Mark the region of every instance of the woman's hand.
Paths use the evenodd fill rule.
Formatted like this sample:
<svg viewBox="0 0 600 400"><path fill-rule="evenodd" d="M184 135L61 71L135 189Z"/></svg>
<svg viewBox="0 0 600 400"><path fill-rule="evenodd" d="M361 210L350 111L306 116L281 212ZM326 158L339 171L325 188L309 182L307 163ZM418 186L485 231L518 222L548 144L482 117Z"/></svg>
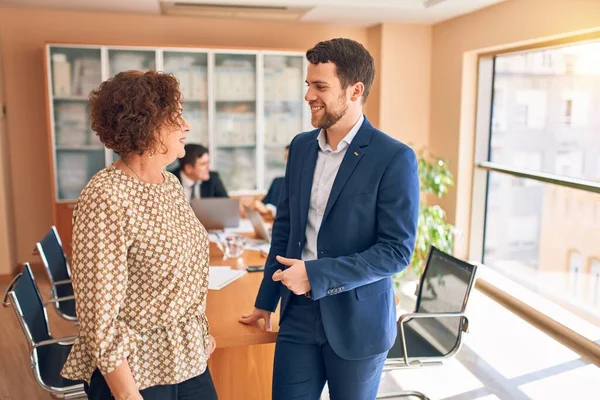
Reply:
<svg viewBox="0 0 600 400"><path fill-rule="evenodd" d="M208 354L209 356L212 355L212 354L216 348L216 342L215 338L211 335L209 335L209 345Z"/></svg>

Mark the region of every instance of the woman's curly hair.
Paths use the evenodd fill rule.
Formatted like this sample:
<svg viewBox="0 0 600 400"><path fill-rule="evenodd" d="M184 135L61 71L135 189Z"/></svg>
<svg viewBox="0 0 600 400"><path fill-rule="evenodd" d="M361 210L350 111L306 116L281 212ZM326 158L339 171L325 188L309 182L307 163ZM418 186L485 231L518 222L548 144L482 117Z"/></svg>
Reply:
<svg viewBox="0 0 600 400"><path fill-rule="evenodd" d="M135 71L125 71L117 74L113 77L105 81L89 94L89 107L91 126L105 146L120 155L152 153L157 149L159 143L165 152L166 148L156 133L165 126L176 128L181 125L181 103L182 97L179 87L179 82L173 75L154 71L145 72Z"/></svg>

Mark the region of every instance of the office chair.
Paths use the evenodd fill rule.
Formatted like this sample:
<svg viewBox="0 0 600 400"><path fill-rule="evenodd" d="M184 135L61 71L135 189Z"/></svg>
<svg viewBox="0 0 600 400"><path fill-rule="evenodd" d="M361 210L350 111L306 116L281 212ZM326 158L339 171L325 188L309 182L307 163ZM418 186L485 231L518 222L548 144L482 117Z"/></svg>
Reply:
<svg viewBox="0 0 600 400"><path fill-rule="evenodd" d="M462 333L468 331L468 321L465 312L470 292L475 282L476 266L453 257L431 246L425 269L421 277L417 293L415 313L401 315L398 321L398 335L384 365L384 372L399 369L443 365L443 361L455 356L460 349L462 342ZM413 396L425 400L429 400L426 395L417 391L403 391L381 394L376 398L390 398L408 396Z"/></svg>
<svg viewBox="0 0 600 400"><path fill-rule="evenodd" d="M46 235L36 246L42 259L47 274L51 285L51 301L54 305L58 315L67 320L77 322L76 310L70 271L67 259L63 249L61 241L55 226L52 226L50 230Z"/></svg>
<svg viewBox="0 0 600 400"><path fill-rule="evenodd" d="M48 323L47 314L33 276L29 264L25 264L23 272L17 275L9 285L3 299L3 306L11 305L20 324L29 345L31 366L34 377L39 385L45 390L51 394L53 398L67 399L80 398L87 398L84 391L82 381L75 381L63 378L60 374L76 336L60 338L52 338Z"/></svg>

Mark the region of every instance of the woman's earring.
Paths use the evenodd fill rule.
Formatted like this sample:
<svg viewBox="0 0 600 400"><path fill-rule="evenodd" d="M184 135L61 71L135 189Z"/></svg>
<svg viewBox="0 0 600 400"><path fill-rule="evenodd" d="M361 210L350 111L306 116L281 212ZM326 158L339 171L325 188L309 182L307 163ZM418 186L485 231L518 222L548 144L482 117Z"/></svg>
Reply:
<svg viewBox="0 0 600 400"><path fill-rule="evenodd" d="M154 157L155 153L155 151L153 150L149 152L147 156L150 160L151 159Z"/></svg>

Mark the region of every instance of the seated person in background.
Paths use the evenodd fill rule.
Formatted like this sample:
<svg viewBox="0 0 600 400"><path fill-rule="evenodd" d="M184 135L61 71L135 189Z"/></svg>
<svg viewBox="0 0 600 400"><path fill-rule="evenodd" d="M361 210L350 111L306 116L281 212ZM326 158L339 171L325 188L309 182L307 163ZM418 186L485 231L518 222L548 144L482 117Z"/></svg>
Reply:
<svg viewBox="0 0 600 400"><path fill-rule="evenodd" d="M178 159L179 163L179 167L171 172L178 178L182 185L186 198L190 201L196 198L205 198L228 197L228 194L217 172L209 171L209 161L210 161L208 149L201 145L197 144L187 144L185 147L185 156Z"/></svg>
<svg viewBox="0 0 600 400"><path fill-rule="evenodd" d="M273 218L276 214L276 208L279 201L284 181L284 177L275 177L272 182L265 197L261 200L256 200L254 205L256 210L262 215ZM284 157L284 161L287 165L287 161L289 149L289 145L285 147Z"/></svg>

